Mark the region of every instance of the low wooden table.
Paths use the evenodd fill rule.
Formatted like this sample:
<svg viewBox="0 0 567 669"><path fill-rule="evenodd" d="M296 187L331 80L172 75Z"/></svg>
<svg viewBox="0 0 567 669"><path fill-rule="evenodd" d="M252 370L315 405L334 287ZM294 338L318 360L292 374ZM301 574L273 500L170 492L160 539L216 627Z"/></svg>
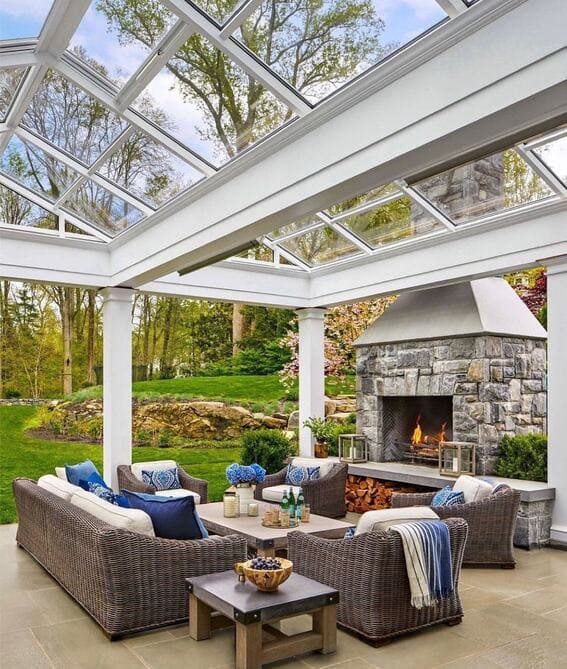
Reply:
<svg viewBox="0 0 567 669"><path fill-rule="evenodd" d="M259 669L262 665L308 652L316 651L324 654L336 652L336 606L339 600L338 591L295 573L274 593L259 592L250 582L240 583L234 571L219 573L186 579L189 595L189 626L191 638L198 641L211 638L211 626L218 628L234 622L236 629L236 669ZM310 613L314 619L312 631L289 636L268 624L288 617ZM212 616L214 611L221 615Z"/></svg>
<svg viewBox="0 0 567 669"><path fill-rule="evenodd" d="M343 538L346 530L355 526L353 524L312 514L308 523L302 523L294 528L277 529L264 527L262 523L263 509L273 505L263 502L259 502L260 510L260 516L256 517L242 516L235 518L225 518L223 514L223 502L199 505L198 509L199 515L208 532L222 536L226 536L230 534L238 534L245 537L249 547L255 549L260 556L275 556L276 550L287 548L287 536L289 532L297 530L306 533L326 538Z"/></svg>

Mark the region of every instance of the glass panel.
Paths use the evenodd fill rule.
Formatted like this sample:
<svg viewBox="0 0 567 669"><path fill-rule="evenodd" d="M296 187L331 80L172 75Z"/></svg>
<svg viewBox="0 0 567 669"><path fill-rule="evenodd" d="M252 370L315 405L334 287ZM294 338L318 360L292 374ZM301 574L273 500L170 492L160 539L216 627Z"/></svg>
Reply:
<svg viewBox="0 0 567 669"><path fill-rule="evenodd" d="M12 67L10 68L0 69L0 119L4 119L9 110L11 102L26 71L26 68L16 67Z"/></svg>
<svg viewBox="0 0 567 669"><path fill-rule="evenodd" d="M151 119L177 139L212 163L219 165L227 161L279 126L291 117L291 112L265 88L249 76L200 35L193 35L151 83L146 90L133 105L141 114L148 115L148 106L153 107L154 113Z"/></svg>
<svg viewBox="0 0 567 669"><path fill-rule="evenodd" d="M0 39L34 38L39 36L42 27L48 14L52 4L52 0L2 0L0 3Z"/></svg>
<svg viewBox="0 0 567 669"><path fill-rule="evenodd" d="M74 211L88 222L98 226L108 232L117 233L140 221L145 215L136 208L89 179L76 192L71 195L70 200L66 201L64 206Z"/></svg>
<svg viewBox="0 0 567 669"><path fill-rule="evenodd" d="M194 183L203 178L202 174L187 163L177 157L144 133L136 131L115 151L101 168L100 173L151 205L158 207L171 199Z"/></svg>
<svg viewBox="0 0 567 669"><path fill-rule="evenodd" d="M375 200L385 197L394 193L398 192L398 188L393 184L387 184L373 189L369 191L343 201L330 207L327 213L332 216L337 216L342 214L349 210Z"/></svg>
<svg viewBox="0 0 567 669"><path fill-rule="evenodd" d="M235 10L245 2L245 0L193 0L195 4L204 10L208 15L221 24L233 14Z"/></svg>
<svg viewBox="0 0 567 669"><path fill-rule="evenodd" d="M53 230L58 230L58 220L56 216L40 207L11 190L0 184L0 223L30 227L34 227Z"/></svg>
<svg viewBox="0 0 567 669"><path fill-rule="evenodd" d="M47 74L24 116L23 121L26 126L68 153L80 159L86 164L92 163L127 126L126 122L88 94L51 69Z"/></svg>
<svg viewBox="0 0 567 669"><path fill-rule="evenodd" d="M563 183L567 186L567 135L561 138L544 145L536 149L535 152L538 156Z"/></svg>
<svg viewBox="0 0 567 669"><path fill-rule="evenodd" d="M155 0L146 3L109 0L98 0L91 5L70 43L71 50L86 63L102 70L102 74L119 85L123 85L128 78L135 72L166 32L175 22L175 16L160 3Z"/></svg>
<svg viewBox="0 0 567 669"><path fill-rule="evenodd" d="M506 150L441 173L416 184L416 188L447 215L458 224L544 198L554 194L547 185L514 150Z"/></svg>
<svg viewBox="0 0 567 669"><path fill-rule="evenodd" d="M69 221L65 221L64 226L65 232L70 233L82 235L84 235L88 237L92 237L92 235L90 235L86 232L80 228L73 224L68 222Z"/></svg>
<svg viewBox="0 0 567 669"><path fill-rule="evenodd" d="M253 248L242 252L236 257L243 258L253 261L274 262L274 254L272 250L268 247L262 244L261 244Z"/></svg>
<svg viewBox="0 0 567 669"><path fill-rule="evenodd" d="M344 237L328 226L308 232L303 235L285 240L281 242L281 246L289 251L299 258L307 262L312 265L322 265L342 258L361 253L360 249Z"/></svg>
<svg viewBox="0 0 567 669"><path fill-rule="evenodd" d="M281 227L277 229L268 235L271 239L276 239L318 224L322 224L322 220L316 216L308 216L300 220Z"/></svg>
<svg viewBox="0 0 567 669"><path fill-rule="evenodd" d="M41 149L14 136L10 141L0 160L0 169L16 180L49 199L54 201L78 178L79 174Z"/></svg>
<svg viewBox="0 0 567 669"><path fill-rule="evenodd" d="M407 196L402 197L373 210L352 216L340 222L343 225L363 239L374 248L445 229L446 228Z"/></svg>
<svg viewBox="0 0 567 669"><path fill-rule="evenodd" d="M448 16L434 0L397 0L368 0L364 2L353 0L263 0L262 4L239 29L235 36L279 75L313 102L317 102Z"/></svg>

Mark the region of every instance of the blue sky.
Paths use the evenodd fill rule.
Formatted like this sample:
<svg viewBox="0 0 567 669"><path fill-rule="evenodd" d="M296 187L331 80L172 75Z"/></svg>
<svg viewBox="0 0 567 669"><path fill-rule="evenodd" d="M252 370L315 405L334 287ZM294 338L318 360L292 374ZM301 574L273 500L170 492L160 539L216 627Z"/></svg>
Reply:
<svg viewBox="0 0 567 669"><path fill-rule="evenodd" d="M0 0L0 39L9 39L31 37L37 37L52 5L52 0Z"/></svg>

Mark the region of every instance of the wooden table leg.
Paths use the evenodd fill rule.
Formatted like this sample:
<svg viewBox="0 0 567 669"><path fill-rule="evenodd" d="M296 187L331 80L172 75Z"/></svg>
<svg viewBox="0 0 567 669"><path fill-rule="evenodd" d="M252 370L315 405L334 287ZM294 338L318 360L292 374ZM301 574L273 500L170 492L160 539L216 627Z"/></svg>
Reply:
<svg viewBox="0 0 567 669"><path fill-rule="evenodd" d="M276 553L275 548L257 548L257 555L261 557L275 557Z"/></svg>
<svg viewBox="0 0 567 669"><path fill-rule="evenodd" d="M211 614L212 610L209 606L198 599L193 593L189 593L189 634L191 638L198 641L211 638Z"/></svg>
<svg viewBox="0 0 567 669"><path fill-rule="evenodd" d="M321 608L313 614L313 631L322 634L322 648L317 652L324 654L332 653L336 651L336 639L337 635L336 618L336 605L329 605Z"/></svg>
<svg viewBox="0 0 567 669"><path fill-rule="evenodd" d="M262 663L262 623L260 622L245 625L236 621L236 661L235 665L236 669L261 669Z"/></svg>

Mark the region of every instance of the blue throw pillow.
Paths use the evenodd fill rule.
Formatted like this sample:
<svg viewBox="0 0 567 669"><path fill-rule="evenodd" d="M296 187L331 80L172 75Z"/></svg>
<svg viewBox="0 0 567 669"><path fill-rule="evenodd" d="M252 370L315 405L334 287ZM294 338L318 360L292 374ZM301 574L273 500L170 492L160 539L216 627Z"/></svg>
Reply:
<svg viewBox="0 0 567 669"><path fill-rule="evenodd" d="M96 473L100 475L95 465L91 460L88 459L83 462L76 465L65 465L65 469L68 482L75 485L80 485L80 480L86 481L91 474Z"/></svg>
<svg viewBox="0 0 567 669"><path fill-rule="evenodd" d="M286 484L291 485L298 486L302 485L306 481L311 481L319 478L320 468L319 466L311 467L296 466L290 463L287 470L286 477Z"/></svg>
<svg viewBox="0 0 567 669"><path fill-rule="evenodd" d="M196 510L193 496L175 497L167 497L121 490L121 494L128 500L131 508L141 509L150 516L157 537L181 540L207 538L208 534L201 521Z"/></svg>
<svg viewBox="0 0 567 669"><path fill-rule="evenodd" d="M451 486L447 485L441 490L436 493L432 501L432 506L449 506L457 504L464 504L464 494L460 491L453 491Z"/></svg>
<svg viewBox="0 0 567 669"><path fill-rule="evenodd" d="M351 539L355 536L356 528L357 527L351 527L346 530L344 535L344 539Z"/></svg>
<svg viewBox="0 0 567 669"><path fill-rule="evenodd" d="M104 480L98 472L99 471L95 471L89 475L88 475L86 479L82 479L77 482L79 486L86 491L89 491L89 484L97 484L104 487L109 490L111 489Z"/></svg>
<svg viewBox="0 0 567 669"><path fill-rule="evenodd" d="M182 487L180 482L177 468L171 468L173 469L160 470L142 471L142 479L145 484L153 486L156 490L160 491L165 490L178 489Z"/></svg>

